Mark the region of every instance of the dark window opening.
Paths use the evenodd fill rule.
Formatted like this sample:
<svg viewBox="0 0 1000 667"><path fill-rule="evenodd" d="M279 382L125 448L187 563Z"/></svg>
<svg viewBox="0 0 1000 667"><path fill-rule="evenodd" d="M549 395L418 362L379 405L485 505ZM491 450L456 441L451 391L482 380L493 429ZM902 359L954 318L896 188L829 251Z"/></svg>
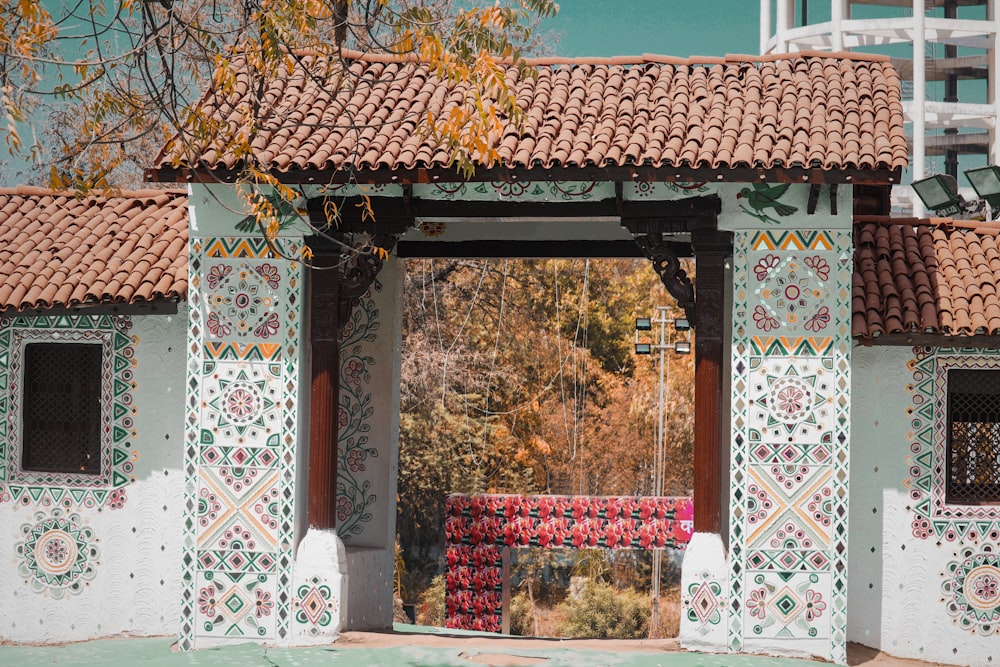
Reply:
<svg viewBox="0 0 1000 667"><path fill-rule="evenodd" d="M1000 504L1000 372L993 370L948 370L948 415L946 465L947 469L946 502L956 504Z"/></svg>
<svg viewBox="0 0 1000 667"><path fill-rule="evenodd" d="M95 475L101 473L101 391L102 345L82 343L34 343L25 345L23 357L24 379L22 418L22 447L21 468L26 471Z"/></svg>

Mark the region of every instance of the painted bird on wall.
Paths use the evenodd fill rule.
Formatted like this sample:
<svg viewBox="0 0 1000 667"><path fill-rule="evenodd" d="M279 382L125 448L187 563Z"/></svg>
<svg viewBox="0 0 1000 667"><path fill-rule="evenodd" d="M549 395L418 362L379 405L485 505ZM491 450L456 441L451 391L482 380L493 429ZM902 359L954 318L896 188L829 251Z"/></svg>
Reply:
<svg viewBox="0 0 1000 667"><path fill-rule="evenodd" d="M788 216L794 214L798 209L794 206L778 201L789 190L790 184L781 184L772 186L765 183L753 183L753 187L743 187L737 195L737 199L745 199L750 208L741 204L740 208L746 213L764 222L777 224L779 221L769 215L765 210L770 208L779 216Z"/></svg>

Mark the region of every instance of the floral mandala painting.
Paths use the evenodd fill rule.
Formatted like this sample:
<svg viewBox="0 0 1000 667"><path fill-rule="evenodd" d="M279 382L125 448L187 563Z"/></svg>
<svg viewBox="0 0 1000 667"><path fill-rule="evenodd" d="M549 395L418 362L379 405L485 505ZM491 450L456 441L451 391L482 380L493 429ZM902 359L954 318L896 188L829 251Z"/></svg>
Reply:
<svg viewBox="0 0 1000 667"><path fill-rule="evenodd" d="M78 514L67 514L60 508L54 508L51 514L40 512L35 514L34 521L22 525L20 531L24 539L15 545L15 554L19 561L18 571L29 583L32 590L59 599L68 594L78 594L96 574L99 552L93 530L84 524Z"/></svg>
<svg viewBox="0 0 1000 667"><path fill-rule="evenodd" d="M984 545L981 550L971 547L966 547L955 554L955 559L949 562L942 587L947 612L960 627L972 633L984 636L1000 634L1000 556L995 545Z"/></svg>

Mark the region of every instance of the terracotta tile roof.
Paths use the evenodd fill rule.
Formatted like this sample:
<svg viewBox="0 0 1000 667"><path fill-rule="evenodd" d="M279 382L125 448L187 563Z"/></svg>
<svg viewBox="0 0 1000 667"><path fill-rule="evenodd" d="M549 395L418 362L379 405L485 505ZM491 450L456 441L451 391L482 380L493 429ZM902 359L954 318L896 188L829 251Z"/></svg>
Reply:
<svg viewBox="0 0 1000 667"><path fill-rule="evenodd" d="M531 61L538 75L518 80L513 66L506 71L526 116L522 131L508 124L494 138L502 170L540 170L551 178L575 169L708 169L720 172L735 169L806 169L811 173L844 170L901 170L908 163L898 76L886 57L805 52L777 58L730 56L726 58L679 59L659 56L597 59L539 59ZM441 82L424 63L387 56L349 54L349 74L314 55L303 55L290 75L266 82L258 134L252 143L258 160L289 180L304 179L303 173L329 174L420 180L419 170L445 170L451 155L416 130L429 111L438 119L466 98L463 85ZM148 176L157 180L192 178L191 169L229 175L239 168L237 156L223 148L233 135L226 133L161 153ZM230 92L209 89L197 104L208 116L236 132L254 86L242 56L231 60L237 79Z"/></svg>
<svg viewBox="0 0 1000 667"><path fill-rule="evenodd" d="M853 335L866 342L882 336L924 334L955 336L1000 336L1000 222L979 222L935 219L905 220L858 216L855 225L855 263L852 295Z"/></svg>
<svg viewBox="0 0 1000 667"><path fill-rule="evenodd" d="M185 297L187 288L187 196L181 191L149 190L78 199L72 194L22 186L15 189L0 189L0 312L73 307L87 304L110 303L133 304L165 298L172 299Z"/></svg>

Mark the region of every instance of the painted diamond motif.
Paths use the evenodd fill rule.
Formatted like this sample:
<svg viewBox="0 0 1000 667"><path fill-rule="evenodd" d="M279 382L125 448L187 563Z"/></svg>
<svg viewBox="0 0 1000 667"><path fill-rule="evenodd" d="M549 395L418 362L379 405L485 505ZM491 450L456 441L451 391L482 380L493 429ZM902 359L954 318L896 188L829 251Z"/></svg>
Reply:
<svg viewBox="0 0 1000 667"><path fill-rule="evenodd" d="M327 610L327 602L316 586L312 586L301 601L301 608L310 624L318 624L322 616Z"/></svg>
<svg viewBox="0 0 1000 667"><path fill-rule="evenodd" d="M234 622L239 620L248 611L250 607L240 594L240 589L236 586L232 586L221 600L221 604L229 613L230 620Z"/></svg>
<svg viewBox="0 0 1000 667"><path fill-rule="evenodd" d="M710 588L709 581L702 582L691 601L691 606L697 616L699 623L705 624L712 616L715 612L719 604L719 600Z"/></svg>
<svg viewBox="0 0 1000 667"><path fill-rule="evenodd" d="M774 613L779 616L782 622L787 625L799 614L802 608L801 601L790 587L786 586L775 594L775 598L771 602L769 606Z"/></svg>

